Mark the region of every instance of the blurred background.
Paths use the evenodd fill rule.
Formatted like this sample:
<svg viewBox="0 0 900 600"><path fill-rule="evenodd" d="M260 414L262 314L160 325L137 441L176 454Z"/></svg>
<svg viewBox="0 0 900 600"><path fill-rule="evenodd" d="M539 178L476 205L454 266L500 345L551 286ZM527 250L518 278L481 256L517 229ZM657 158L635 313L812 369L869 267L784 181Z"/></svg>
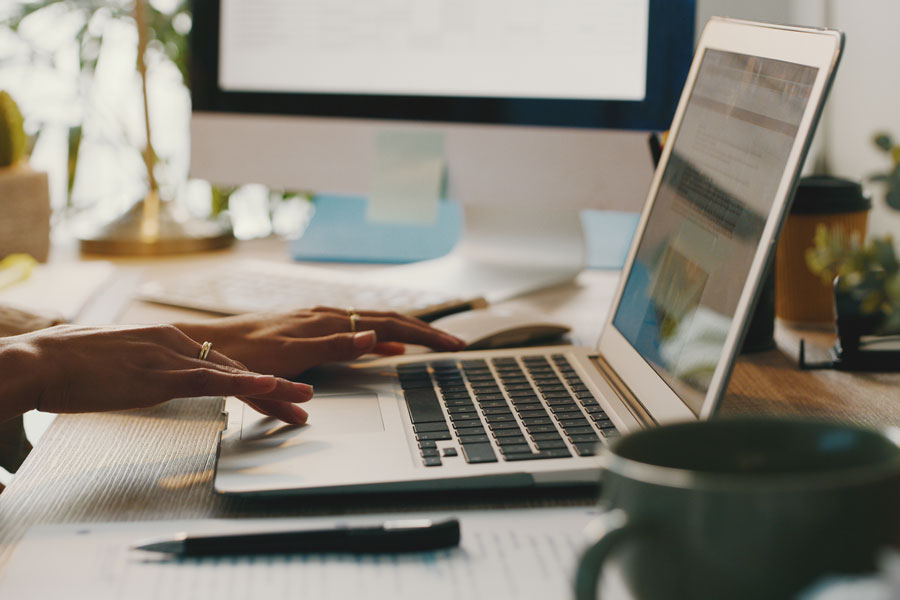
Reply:
<svg viewBox="0 0 900 600"><path fill-rule="evenodd" d="M32 167L49 172L55 236L70 235L70 225L80 219L103 221L120 214L145 193L146 179L140 152L145 144L140 79L136 69L137 35L133 14L133 0L5 0L0 7L0 89L7 89L18 102L26 118L26 130L33 138ZM892 62L900 52L896 27L900 20L900 4L894 0L756 0L753 4L739 0L697 0L697 34L711 14L775 22L832 26L847 32L847 49L806 169L858 179L889 169L890 159L871 142L876 131L900 134L900 72ZM156 172L164 198L174 200L201 218L227 210L239 239L276 235L295 236L302 230L308 215L308 201L302 191L271 190L256 184L233 189L214 189L209 183L188 178L190 96L186 49L191 20L189 3L184 0L148 0L151 41L147 53L150 118L158 161ZM885 207L882 190L873 187L874 205L869 232L876 235L900 230L900 214Z"/></svg>

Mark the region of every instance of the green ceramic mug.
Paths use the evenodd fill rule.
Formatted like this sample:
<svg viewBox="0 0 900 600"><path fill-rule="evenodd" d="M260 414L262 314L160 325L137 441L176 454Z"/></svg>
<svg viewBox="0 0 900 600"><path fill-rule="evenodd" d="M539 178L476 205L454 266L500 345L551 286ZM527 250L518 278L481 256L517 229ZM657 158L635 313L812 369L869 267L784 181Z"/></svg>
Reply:
<svg viewBox="0 0 900 600"><path fill-rule="evenodd" d="M628 435L604 452L605 468L601 506L609 510L600 518L596 542L582 555L576 576L576 599L595 600L601 571L612 564L633 597L641 599L789 599L825 574L864 572L873 569L876 551L890 545L900 547L900 437L895 429L884 433L847 425L814 421L763 419L734 419L664 426Z"/></svg>

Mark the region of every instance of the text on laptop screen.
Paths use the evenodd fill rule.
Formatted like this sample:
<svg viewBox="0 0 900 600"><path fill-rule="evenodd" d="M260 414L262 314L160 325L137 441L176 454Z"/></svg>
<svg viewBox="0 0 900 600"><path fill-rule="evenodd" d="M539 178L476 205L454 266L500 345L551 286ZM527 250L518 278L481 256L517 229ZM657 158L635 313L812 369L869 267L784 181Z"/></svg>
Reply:
<svg viewBox="0 0 900 600"><path fill-rule="evenodd" d="M668 162L612 324L697 415L719 360L768 215L790 154L818 69L787 62L709 49L705 52L684 116Z"/></svg>

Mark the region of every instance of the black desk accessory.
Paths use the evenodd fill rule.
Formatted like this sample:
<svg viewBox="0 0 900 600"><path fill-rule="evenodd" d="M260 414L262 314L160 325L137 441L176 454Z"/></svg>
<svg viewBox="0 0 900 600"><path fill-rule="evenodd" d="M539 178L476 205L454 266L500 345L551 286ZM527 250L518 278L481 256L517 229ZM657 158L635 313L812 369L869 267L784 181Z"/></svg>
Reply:
<svg viewBox="0 0 900 600"><path fill-rule="evenodd" d="M859 310L859 305L850 292L842 291L836 284L835 291L836 326L838 338L829 352L829 361L806 363L804 339L800 339L798 358L798 365L801 370L828 369L847 371L880 372L900 372L900 335L877 335L884 316L877 314L864 314Z"/></svg>
<svg viewBox="0 0 900 600"><path fill-rule="evenodd" d="M388 521L379 526L359 527L339 527L326 529L260 532L218 535L180 533L170 537L151 540L136 545L134 549L172 554L186 557L322 552L334 552L358 554L414 552L434 550L457 546L460 540L460 527L457 518L436 522L425 519Z"/></svg>

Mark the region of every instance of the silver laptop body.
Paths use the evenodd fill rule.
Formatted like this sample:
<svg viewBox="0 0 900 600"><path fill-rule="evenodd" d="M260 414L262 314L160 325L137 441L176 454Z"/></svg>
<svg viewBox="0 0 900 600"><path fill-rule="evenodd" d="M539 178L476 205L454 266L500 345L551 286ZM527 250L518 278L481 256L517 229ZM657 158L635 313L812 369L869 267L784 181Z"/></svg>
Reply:
<svg viewBox="0 0 900 600"><path fill-rule="evenodd" d="M638 429L676 421L711 417L721 400L752 309L765 265L772 252L843 46L843 35L836 31L775 26L715 18L705 27L601 337L596 348L571 346L417 355L324 367L303 378L316 386L308 425L293 428L264 417L233 398L227 401L228 421L221 442L214 489L225 494L307 494L567 485L598 480L597 444Z"/></svg>

